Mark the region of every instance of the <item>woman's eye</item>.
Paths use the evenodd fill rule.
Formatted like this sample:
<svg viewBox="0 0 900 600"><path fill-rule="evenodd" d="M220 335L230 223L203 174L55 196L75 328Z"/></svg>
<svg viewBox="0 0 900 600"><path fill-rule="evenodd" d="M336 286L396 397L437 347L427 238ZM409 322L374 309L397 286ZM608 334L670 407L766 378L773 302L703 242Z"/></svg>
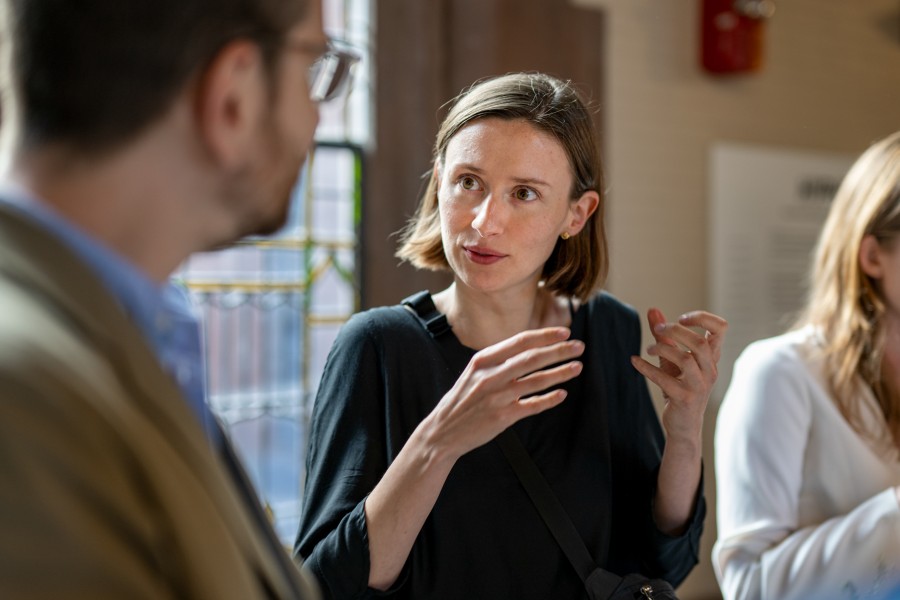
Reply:
<svg viewBox="0 0 900 600"><path fill-rule="evenodd" d="M525 201L531 201L536 199L537 195L535 191L529 188L517 188L514 193L514 197L518 200Z"/></svg>
<svg viewBox="0 0 900 600"><path fill-rule="evenodd" d="M459 179L459 184L462 189L469 191L471 191L479 189L479 185L478 181L474 177L468 176L464 176Z"/></svg>

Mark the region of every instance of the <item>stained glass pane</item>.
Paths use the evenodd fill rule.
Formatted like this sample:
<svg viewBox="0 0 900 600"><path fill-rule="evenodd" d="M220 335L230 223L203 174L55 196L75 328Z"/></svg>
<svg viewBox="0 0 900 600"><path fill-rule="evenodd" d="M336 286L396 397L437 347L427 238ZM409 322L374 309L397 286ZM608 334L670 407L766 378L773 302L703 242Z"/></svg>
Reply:
<svg viewBox="0 0 900 600"><path fill-rule="evenodd" d="M227 250L194 255L177 274L186 284L202 314L207 348L209 402L225 424L259 493L273 511L277 531L287 545L293 540L299 517L309 413L324 362L339 327L358 307L356 240L362 190L362 152L357 145L330 143L316 146L293 194L289 223L275 237L246 240Z"/></svg>
<svg viewBox="0 0 900 600"><path fill-rule="evenodd" d="M361 56L349 98L321 105L316 148L302 171L292 197L289 221L275 237L247 239L231 249L192 256L175 277L184 281L203 316L208 362L208 392L212 408L221 417L262 499L270 506L280 538L289 546L296 534L304 474L309 413L326 357L341 324L358 308L357 244L362 198L362 149L371 137L370 27L371 0L324 0L325 31L349 43Z"/></svg>

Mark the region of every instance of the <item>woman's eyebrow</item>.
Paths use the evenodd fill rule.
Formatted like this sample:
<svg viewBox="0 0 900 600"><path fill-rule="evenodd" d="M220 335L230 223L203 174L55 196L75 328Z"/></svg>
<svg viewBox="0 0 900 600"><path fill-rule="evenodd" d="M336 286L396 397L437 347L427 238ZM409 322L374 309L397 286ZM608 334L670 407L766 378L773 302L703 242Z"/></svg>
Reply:
<svg viewBox="0 0 900 600"><path fill-rule="evenodd" d="M512 181L520 185L526 185L539 186L549 188L553 185L542 179L534 177L513 177ZM466 171L481 175L485 174L485 170L472 163L458 163L453 165L450 171L453 172Z"/></svg>
<svg viewBox="0 0 900 600"><path fill-rule="evenodd" d="M472 171L481 174L485 171L476 165L471 163L458 163L453 166L453 171L465 170L466 171Z"/></svg>
<svg viewBox="0 0 900 600"><path fill-rule="evenodd" d="M524 178L514 177L513 179L516 183L526 185L534 185L546 187L553 187L550 183L545 181L541 179L530 177Z"/></svg>

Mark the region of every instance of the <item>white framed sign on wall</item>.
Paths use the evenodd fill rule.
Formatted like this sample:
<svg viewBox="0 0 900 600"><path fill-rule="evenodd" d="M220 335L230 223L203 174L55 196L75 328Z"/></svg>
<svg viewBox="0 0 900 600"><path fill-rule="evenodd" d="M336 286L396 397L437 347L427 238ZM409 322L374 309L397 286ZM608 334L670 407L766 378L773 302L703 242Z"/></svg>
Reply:
<svg viewBox="0 0 900 600"><path fill-rule="evenodd" d="M730 321L723 350L720 374L714 398L720 401L729 382L733 363L744 348L753 341L782 333L791 323L804 303L807 286L807 272L818 235L838 186L854 160L854 155L796 150L732 143L716 143L711 147L709 161L709 238L710 308Z"/></svg>

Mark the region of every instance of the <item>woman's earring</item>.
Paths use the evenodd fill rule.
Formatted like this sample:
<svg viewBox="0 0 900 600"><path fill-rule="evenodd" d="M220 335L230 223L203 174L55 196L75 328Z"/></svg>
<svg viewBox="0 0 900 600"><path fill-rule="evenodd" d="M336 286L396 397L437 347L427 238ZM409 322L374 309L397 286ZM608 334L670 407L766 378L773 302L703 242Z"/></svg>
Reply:
<svg viewBox="0 0 900 600"><path fill-rule="evenodd" d="M566 240L570 239L571 235L567 232L563 232L560 237L564 240Z"/></svg>

